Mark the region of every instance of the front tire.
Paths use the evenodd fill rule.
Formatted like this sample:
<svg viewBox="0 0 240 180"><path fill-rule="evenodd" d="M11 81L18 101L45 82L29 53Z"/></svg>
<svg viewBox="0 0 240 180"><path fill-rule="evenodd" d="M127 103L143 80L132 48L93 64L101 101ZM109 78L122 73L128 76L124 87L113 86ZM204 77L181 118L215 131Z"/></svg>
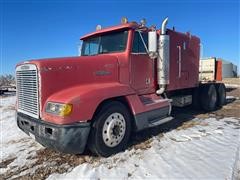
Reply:
<svg viewBox="0 0 240 180"><path fill-rule="evenodd" d="M98 155L101 156L106 157L124 150L127 147L131 131L130 113L129 112L127 108L120 102L116 101L112 101L102 106L100 110L94 118L93 120L94 120L93 126L90 133L89 144L89 148L93 153Z"/></svg>

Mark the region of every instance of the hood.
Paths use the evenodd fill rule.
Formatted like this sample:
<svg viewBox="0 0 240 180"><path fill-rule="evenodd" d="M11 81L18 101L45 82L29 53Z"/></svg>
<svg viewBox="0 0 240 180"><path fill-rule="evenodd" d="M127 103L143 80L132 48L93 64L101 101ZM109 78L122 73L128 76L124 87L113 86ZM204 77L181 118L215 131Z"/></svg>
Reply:
<svg viewBox="0 0 240 180"><path fill-rule="evenodd" d="M48 97L55 93L67 88L70 88L76 86L80 86L85 84L102 83L114 82L118 82L118 67L119 65L117 57L112 55L108 55L104 54L106 55L90 56L70 57L45 59L33 60L23 63L26 64L34 64L37 66L39 77L39 84L40 106L41 110Z"/></svg>

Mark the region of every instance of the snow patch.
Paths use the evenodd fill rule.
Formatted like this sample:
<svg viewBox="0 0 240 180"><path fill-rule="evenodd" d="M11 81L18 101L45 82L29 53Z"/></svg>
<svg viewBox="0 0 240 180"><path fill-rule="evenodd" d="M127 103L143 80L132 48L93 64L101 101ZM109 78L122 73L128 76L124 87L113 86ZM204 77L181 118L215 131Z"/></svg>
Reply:
<svg viewBox="0 0 240 180"><path fill-rule="evenodd" d="M240 85L236 84L229 84L225 83L225 87L230 88L239 88L240 86Z"/></svg>
<svg viewBox="0 0 240 180"><path fill-rule="evenodd" d="M15 111L13 107L15 106L16 97L15 96L11 96L9 97L1 98L0 101L0 131L1 137L0 144L1 154L0 163L2 163L9 159L13 158L14 159L11 163L6 165L6 167L1 167L0 171L0 175L8 171L21 168L21 167L32 164L36 161L34 158L36 155L36 151L42 148L44 148L43 147L30 138L30 137L20 130L17 126L15 115Z"/></svg>
<svg viewBox="0 0 240 180"><path fill-rule="evenodd" d="M86 162L72 169L69 167L69 172L62 174L52 174L47 179L117 179L141 179L145 178L158 179L239 179L240 175L240 120L234 117L224 118L219 120L213 117L205 119L195 119L191 121L191 126L187 126L164 133L163 136L155 136L151 138L150 144L149 148L145 149L130 147L125 151L108 158L99 158L100 161ZM15 97L0 98L0 125L1 143L0 141L1 156L0 163L5 165L0 168L0 175L9 171L18 172L17 169L26 168L18 174L14 174L11 178L17 178L20 176L34 173L37 169L42 167L51 168L51 166L58 166L55 164L47 164L45 163L33 166L36 160L36 152L44 148L37 143L18 128L15 119L15 113L14 109L15 101Z"/></svg>
<svg viewBox="0 0 240 180"><path fill-rule="evenodd" d="M196 119L193 121L200 121L208 124L208 126L197 125L186 129L179 130L175 130L165 133L163 137L154 137L151 145L153 146L147 150L127 150L124 152L105 159L100 160L99 165L86 163L80 165L72 170L71 172L63 174L53 174L47 178L51 180L60 179L113 179L139 179L147 178L154 179L225 179L232 179L237 165L239 165L239 158L240 136L240 129L234 129L231 124L224 125L226 120L239 125L239 120L232 118L226 118L219 120L212 118L207 119Z"/></svg>

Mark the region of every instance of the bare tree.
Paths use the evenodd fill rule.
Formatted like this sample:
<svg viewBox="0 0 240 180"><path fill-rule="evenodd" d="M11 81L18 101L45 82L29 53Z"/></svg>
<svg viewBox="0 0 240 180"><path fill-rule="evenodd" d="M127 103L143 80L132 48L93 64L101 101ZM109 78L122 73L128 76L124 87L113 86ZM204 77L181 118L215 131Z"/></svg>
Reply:
<svg viewBox="0 0 240 180"><path fill-rule="evenodd" d="M0 87L14 85L15 83L15 77L11 74L7 74L5 75L0 75Z"/></svg>

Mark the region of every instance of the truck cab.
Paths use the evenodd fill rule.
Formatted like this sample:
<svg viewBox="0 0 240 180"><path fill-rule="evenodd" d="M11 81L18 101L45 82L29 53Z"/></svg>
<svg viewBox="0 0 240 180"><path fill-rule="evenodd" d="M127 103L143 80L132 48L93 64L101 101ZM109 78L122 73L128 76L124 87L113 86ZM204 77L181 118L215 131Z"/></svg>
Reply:
<svg viewBox="0 0 240 180"><path fill-rule="evenodd" d="M183 106L193 104L204 104L205 110L212 110L223 103L225 95L220 96L216 86L204 85L204 95L210 91L213 95L204 98L212 102L207 104L200 101L196 96L204 96L199 91L201 84L199 80L199 63L200 39L188 33L181 33L166 28L168 18L163 21L161 29L157 30L154 26L146 27L144 20L139 24L135 22L129 22L124 17L120 25L102 29L99 25L96 31L82 37L81 56L77 57L53 58L27 61L20 63L16 66L17 94L17 121L19 128L29 135L34 137L36 141L45 146L66 153L80 154L88 147L94 153L101 156L109 156L125 149L132 131L140 131L147 128L159 125L172 120L171 113L172 105Z"/></svg>

